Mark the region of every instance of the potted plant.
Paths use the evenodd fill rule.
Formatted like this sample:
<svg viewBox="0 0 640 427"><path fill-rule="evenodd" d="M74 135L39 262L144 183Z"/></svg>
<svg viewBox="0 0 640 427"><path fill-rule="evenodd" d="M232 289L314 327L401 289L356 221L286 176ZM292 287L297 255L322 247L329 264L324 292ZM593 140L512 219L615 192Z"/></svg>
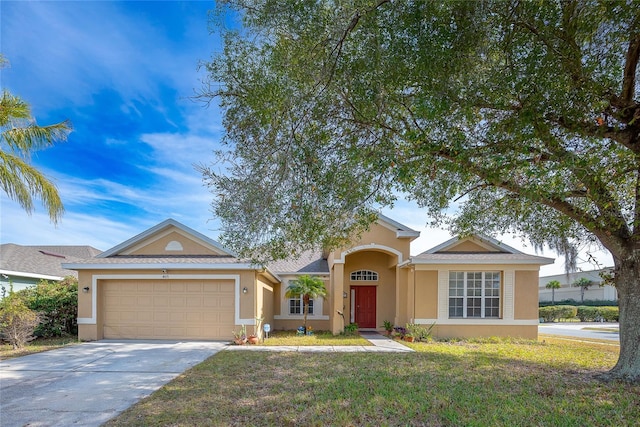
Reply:
<svg viewBox="0 0 640 427"><path fill-rule="evenodd" d="M264 319L264 318L260 317L256 317L256 324L254 330L254 334L252 334L247 337L247 341L251 344L257 344L260 342L262 330L262 323Z"/></svg>
<svg viewBox="0 0 640 427"><path fill-rule="evenodd" d="M383 326L388 336L390 336L393 330L393 325L390 321L386 320L383 321Z"/></svg>
<svg viewBox="0 0 640 427"><path fill-rule="evenodd" d="M234 339L234 343L237 345L242 345L246 343L247 342L246 327L245 325L242 325L239 332L233 331Z"/></svg>
<svg viewBox="0 0 640 427"><path fill-rule="evenodd" d="M404 327L394 327L394 337L396 337L400 339L400 340L404 339L404 338L407 333L407 329Z"/></svg>
<svg viewBox="0 0 640 427"><path fill-rule="evenodd" d="M404 335L403 339L408 342L414 342L415 338L412 333L408 332Z"/></svg>

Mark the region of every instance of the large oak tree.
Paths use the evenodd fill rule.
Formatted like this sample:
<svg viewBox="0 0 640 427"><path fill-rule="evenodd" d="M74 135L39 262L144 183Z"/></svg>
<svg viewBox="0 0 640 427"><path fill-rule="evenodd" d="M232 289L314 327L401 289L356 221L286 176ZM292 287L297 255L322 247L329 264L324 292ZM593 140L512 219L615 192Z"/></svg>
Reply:
<svg viewBox="0 0 640 427"><path fill-rule="evenodd" d="M228 25L230 9L242 20L240 28L226 30L224 50L207 65L211 76L201 96L209 100L217 98L223 108L228 148L223 163L200 167L215 194L214 211L224 221L223 240L243 254L261 258L279 258L316 245L333 246L367 226L376 210L403 196L418 202L437 223L446 224L455 232L513 233L525 236L537 245L548 245L571 259L577 245L597 242L612 253L615 265L613 280L620 298L620 357L610 376L638 381L640 377L640 111L638 71L640 52L640 8L636 1L467 1L238 1L220 6L226 18L217 22ZM453 215L446 214L454 204L459 207Z"/></svg>

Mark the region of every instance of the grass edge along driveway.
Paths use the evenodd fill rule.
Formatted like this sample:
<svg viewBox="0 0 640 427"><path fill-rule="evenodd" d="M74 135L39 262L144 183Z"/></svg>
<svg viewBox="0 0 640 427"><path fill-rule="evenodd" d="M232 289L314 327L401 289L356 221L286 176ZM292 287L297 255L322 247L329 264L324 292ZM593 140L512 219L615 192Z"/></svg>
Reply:
<svg viewBox="0 0 640 427"><path fill-rule="evenodd" d="M318 426L329 425L532 426L630 426L640 424L640 386L617 382L605 383L595 380L595 374L609 370L617 359L618 347L596 343L576 342L544 337L544 342L512 343L419 343L411 345L417 354L340 353L221 352L183 374L149 397L106 424L110 426L151 425L190 426L201 425L249 425Z"/></svg>

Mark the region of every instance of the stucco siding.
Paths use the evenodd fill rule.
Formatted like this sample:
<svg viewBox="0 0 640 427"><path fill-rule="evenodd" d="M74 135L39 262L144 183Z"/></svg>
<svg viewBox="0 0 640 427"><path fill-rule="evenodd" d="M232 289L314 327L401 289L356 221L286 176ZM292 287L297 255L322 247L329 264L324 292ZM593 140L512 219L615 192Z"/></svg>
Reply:
<svg viewBox="0 0 640 427"><path fill-rule="evenodd" d="M436 318L438 315L437 311L438 303L438 271L415 271L415 315L411 317L420 318Z"/></svg>
<svg viewBox="0 0 640 427"><path fill-rule="evenodd" d="M539 319L538 306L538 271L516 271L515 276L515 283L514 298L515 302L514 319Z"/></svg>
<svg viewBox="0 0 640 427"><path fill-rule="evenodd" d="M369 246L370 249L376 249L376 246L392 248L401 253L403 260L408 259L410 252L410 239L398 239L395 231L393 231L388 228L378 224L372 224L370 230L364 233L359 240L348 248L344 248L336 250L330 260L337 260L342 259L351 252L352 248L363 246Z"/></svg>

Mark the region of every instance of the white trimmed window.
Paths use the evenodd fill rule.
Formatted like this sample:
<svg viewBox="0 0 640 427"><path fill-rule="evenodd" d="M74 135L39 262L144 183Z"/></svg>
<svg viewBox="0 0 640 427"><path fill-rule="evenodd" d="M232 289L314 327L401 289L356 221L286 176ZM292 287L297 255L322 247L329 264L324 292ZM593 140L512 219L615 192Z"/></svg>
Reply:
<svg viewBox="0 0 640 427"><path fill-rule="evenodd" d="M302 297L297 298L293 298L289 299L289 315L304 315L304 305ZM308 315L314 315L314 300L310 298L308 309Z"/></svg>
<svg viewBox="0 0 640 427"><path fill-rule="evenodd" d="M449 272L449 318L500 318L500 299L501 277L500 272Z"/></svg>
<svg viewBox="0 0 640 427"><path fill-rule="evenodd" d="M351 273L350 278L351 281L378 281L378 273L374 271L366 270L359 270Z"/></svg>

